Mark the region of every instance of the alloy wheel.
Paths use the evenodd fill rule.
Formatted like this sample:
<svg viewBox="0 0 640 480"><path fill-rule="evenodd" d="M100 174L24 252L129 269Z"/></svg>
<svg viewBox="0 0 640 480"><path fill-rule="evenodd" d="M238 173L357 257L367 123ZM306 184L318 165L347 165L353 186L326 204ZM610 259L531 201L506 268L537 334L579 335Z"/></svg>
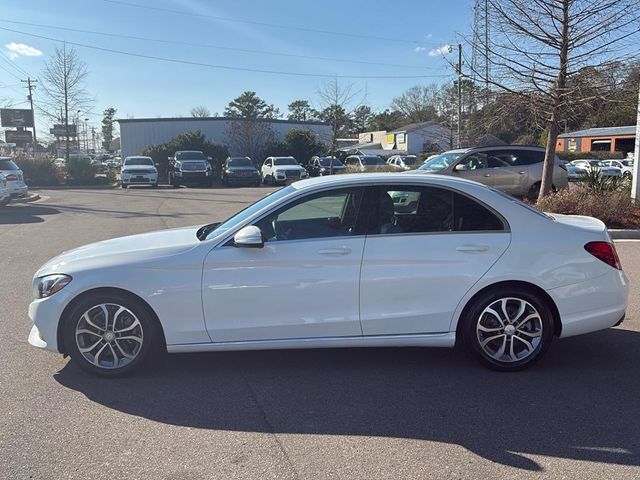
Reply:
<svg viewBox="0 0 640 480"><path fill-rule="evenodd" d="M532 304L520 298L512 297L505 297L494 301L483 310L476 323L476 334L479 345L483 353L494 360L503 363L509 363L518 362L528 358L537 350L542 340L543 328L543 323L540 313Z"/></svg>
<svg viewBox="0 0 640 480"><path fill-rule="evenodd" d="M142 324L133 312L124 306L113 303L102 303L92 307L82 315L76 325L75 334L76 343L79 351L86 361L98 368L107 369L114 369L121 368L131 363L138 355L142 349L144 338Z"/></svg>

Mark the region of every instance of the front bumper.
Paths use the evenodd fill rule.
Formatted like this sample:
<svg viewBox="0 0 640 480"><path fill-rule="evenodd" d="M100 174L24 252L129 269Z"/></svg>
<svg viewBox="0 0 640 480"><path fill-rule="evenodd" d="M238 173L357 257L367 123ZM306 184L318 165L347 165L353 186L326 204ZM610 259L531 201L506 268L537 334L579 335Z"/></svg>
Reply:
<svg viewBox="0 0 640 480"><path fill-rule="evenodd" d="M122 183L126 185L139 185L158 184L158 176L157 172L152 174L122 174Z"/></svg>
<svg viewBox="0 0 640 480"><path fill-rule="evenodd" d="M257 174L253 175L247 176L227 175L226 178L227 183L234 184L252 184L260 182L260 176Z"/></svg>
<svg viewBox="0 0 640 480"><path fill-rule="evenodd" d="M58 353L60 353L58 343L58 327L63 311L73 297L73 293L64 289L49 297L34 300L29 306L28 313L32 323L32 327L28 339L29 344L35 347Z"/></svg>

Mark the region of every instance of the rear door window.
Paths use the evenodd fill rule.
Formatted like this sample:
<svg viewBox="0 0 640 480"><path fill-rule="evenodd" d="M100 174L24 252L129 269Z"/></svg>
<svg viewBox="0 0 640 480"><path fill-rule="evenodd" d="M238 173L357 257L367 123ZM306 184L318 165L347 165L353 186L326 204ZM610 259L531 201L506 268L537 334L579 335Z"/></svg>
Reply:
<svg viewBox="0 0 640 480"><path fill-rule="evenodd" d="M19 167L10 159L0 159L0 170L19 170Z"/></svg>

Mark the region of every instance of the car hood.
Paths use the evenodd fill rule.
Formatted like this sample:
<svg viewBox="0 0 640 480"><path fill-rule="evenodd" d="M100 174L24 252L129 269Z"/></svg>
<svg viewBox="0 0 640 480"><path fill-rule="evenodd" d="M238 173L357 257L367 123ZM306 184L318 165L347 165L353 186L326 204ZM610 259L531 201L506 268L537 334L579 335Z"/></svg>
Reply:
<svg viewBox="0 0 640 480"><path fill-rule="evenodd" d="M305 171L304 167L303 167L299 165L279 165L274 167L275 170L294 170Z"/></svg>
<svg viewBox="0 0 640 480"><path fill-rule="evenodd" d="M142 170L150 172L156 172L156 168L152 166L144 165L140 165L136 166L133 165L129 166L123 166L121 170L123 172L125 172L131 170Z"/></svg>
<svg viewBox="0 0 640 480"><path fill-rule="evenodd" d="M201 244L195 235L199 227L187 227L185 228L172 229L110 239L90 244L65 252L49 261L38 270L36 277L54 273L72 274L78 271L116 266L125 264L138 263L143 263L179 254L190 250Z"/></svg>

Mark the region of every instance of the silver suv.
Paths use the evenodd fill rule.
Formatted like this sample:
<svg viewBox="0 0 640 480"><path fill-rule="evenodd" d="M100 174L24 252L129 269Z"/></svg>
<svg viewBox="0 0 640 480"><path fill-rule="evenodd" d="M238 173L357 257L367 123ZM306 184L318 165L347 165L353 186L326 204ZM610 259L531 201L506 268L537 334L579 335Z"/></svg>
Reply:
<svg viewBox="0 0 640 480"><path fill-rule="evenodd" d="M540 189L545 152L544 148L513 145L506 146L478 147L448 151L430 158L417 170L411 171L422 173L435 173L461 177L479 182L515 196L536 199ZM556 156L553 174L553 188L558 189L568 186L568 177L566 168Z"/></svg>

